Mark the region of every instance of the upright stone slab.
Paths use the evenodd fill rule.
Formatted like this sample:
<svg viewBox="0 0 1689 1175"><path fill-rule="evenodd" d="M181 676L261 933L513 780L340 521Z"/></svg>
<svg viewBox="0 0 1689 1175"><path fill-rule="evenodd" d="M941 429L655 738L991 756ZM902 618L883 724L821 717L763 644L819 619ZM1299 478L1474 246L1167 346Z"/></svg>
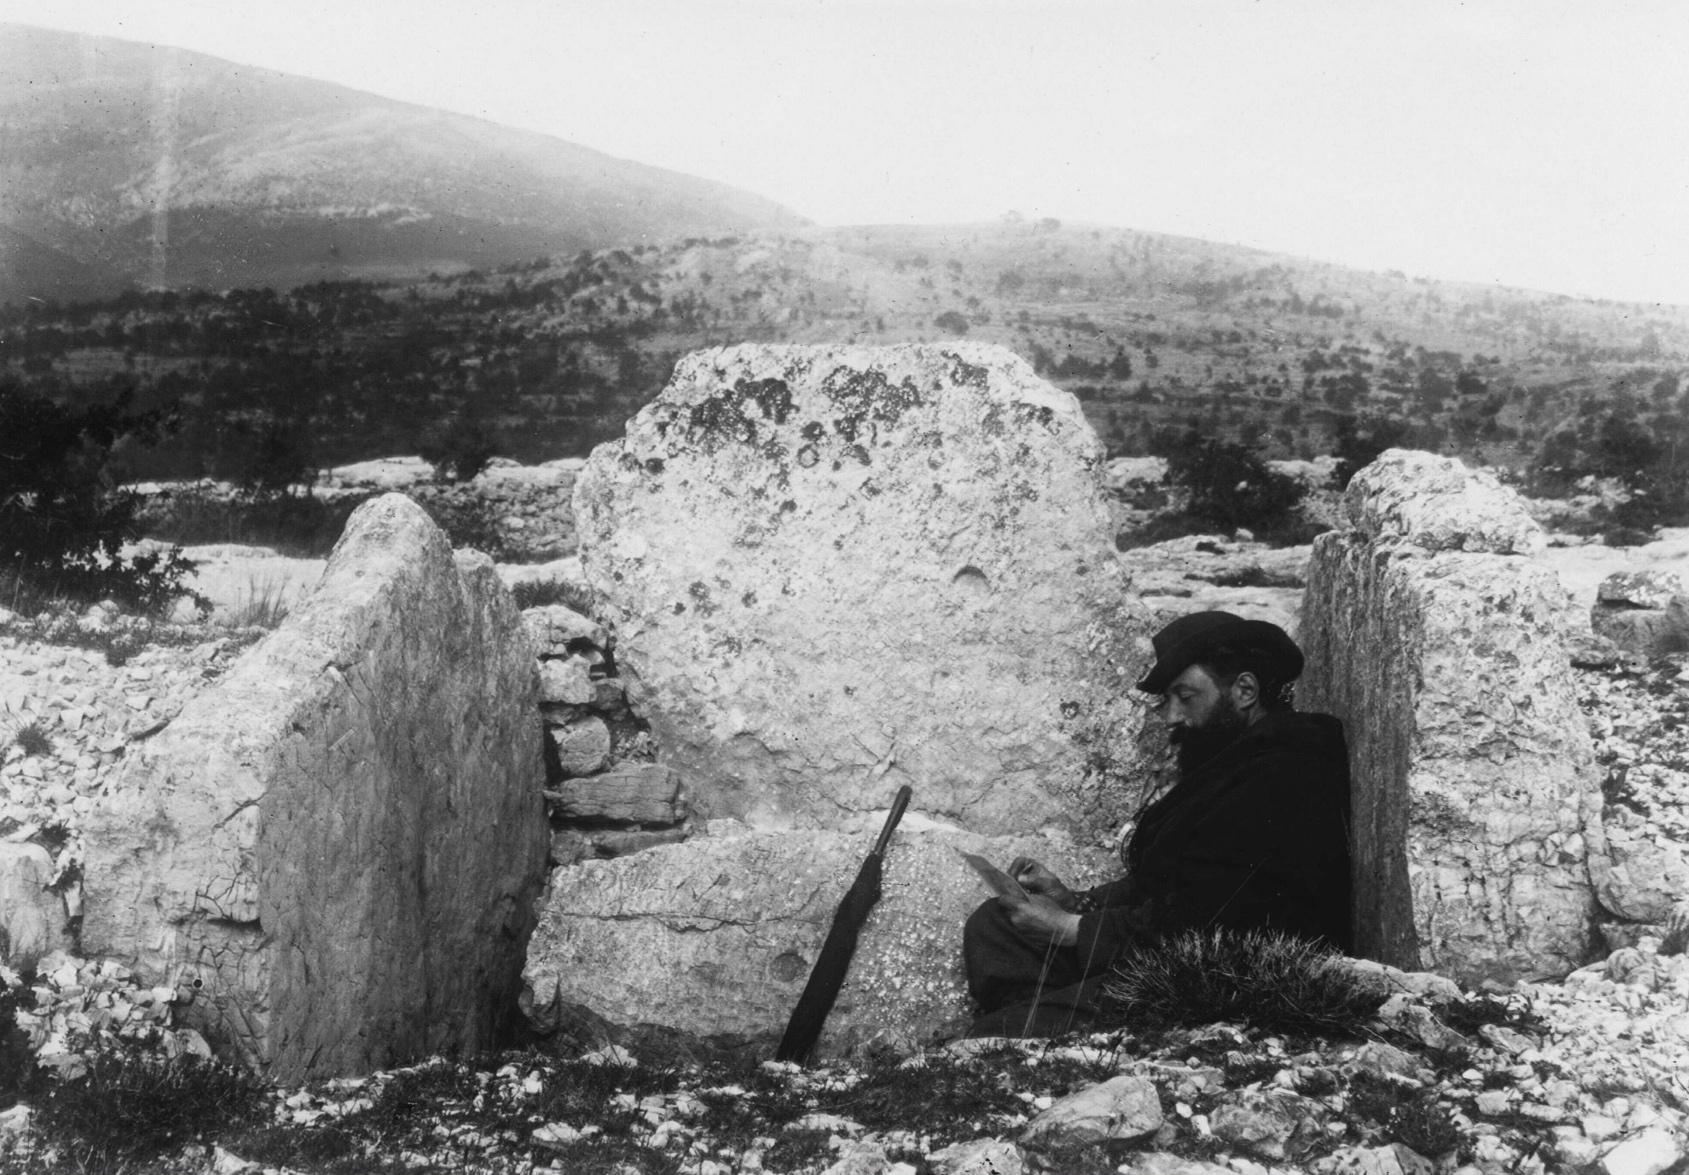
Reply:
<svg viewBox="0 0 1689 1175"><path fill-rule="evenodd" d="M543 884L547 837L533 648L518 611L484 555L452 552L442 533L410 499L389 493L354 512L314 592L218 684L191 701L165 731L139 746L86 828L85 952L121 957L153 983L171 983L191 998L187 1020L218 1045L280 1081L360 1072L442 1052L485 1048L516 999L534 900Z"/></svg>
<svg viewBox="0 0 1689 1175"><path fill-rule="evenodd" d="M853 815L886 804L898 783L913 783L916 809L980 833L1024 833L1050 825L1093 839L1113 833L1137 797L1136 711L1125 696L1146 658L1148 621L1115 560L1098 443L1073 397L1040 380L1023 360L993 345L879 347L742 346L695 353L678 364L669 387L630 422L625 440L596 448L576 483L584 570L616 631L615 655L633 708L649 721L664 761L679 770L695 813L742 818L755 827L844 827ZM869 787L870 771L892 766Z"/></svg>
<svg viewBox="0 0 1689 1175"><path fill-rule="evenodd" d="M1356 475L1344 500L1350 528L1320 536L1315 545L1300 636L1308 662L1299 687L1298 708L1333 713L1346 723L1352 760L1357 953L1409 970L1428 968L1465 979L1543 975L1566 971L1585 961L1594 913L1589 856L1603 853L1600 788L1586 724L1576 705L1565 640L1570 603L1553 571L1530 560L1544 538L1513 492L1451 459L1393 449Z"/></svg>

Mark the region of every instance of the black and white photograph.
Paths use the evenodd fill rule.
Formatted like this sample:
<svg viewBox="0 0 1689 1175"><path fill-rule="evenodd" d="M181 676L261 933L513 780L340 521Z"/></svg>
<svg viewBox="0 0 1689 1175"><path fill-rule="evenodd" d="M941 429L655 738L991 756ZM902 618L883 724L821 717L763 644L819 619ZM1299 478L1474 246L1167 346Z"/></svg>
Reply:
<svg viewBox="0 0 1689 1175"><path fill-rule="evenodd" d="M0 1175L1686 1175L1689 1156L1689 6L1643 0L0 0Z"/></svg>

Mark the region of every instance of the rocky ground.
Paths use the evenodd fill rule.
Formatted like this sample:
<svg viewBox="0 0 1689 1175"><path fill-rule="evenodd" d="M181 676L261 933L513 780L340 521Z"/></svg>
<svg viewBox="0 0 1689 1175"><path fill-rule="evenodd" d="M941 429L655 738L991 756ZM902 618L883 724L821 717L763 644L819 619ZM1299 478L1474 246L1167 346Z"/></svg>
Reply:
<svg viewBox="0 0 1689 1175"><path fill-rule="evenodd" d="M1265 1174L1270 1171L1392 1175L1593 1170L1606 1175L1656 1175L1689 1167L1689 956L1658 954L1658 941L1636 925L1608 930L1626 948L1570 976L1502 991L1460 993L1433 977L1403 977L1376 1017L1347 1035L1299 1036L1236 1024L1115 1032L1057 1044L957 1048L802 1071L765 1061L769 1042L686 1042L660 1032L521 1049L467 1063L440 1062L354 1081L251 1093L240 1110L192 1125L148 1155L123 1149L147 1130L107 1108L106 1137L67 1129L64 1106L102 1076L88 1070L91 1039L130 1039L154 1053L201 1053L204 1042L171 1026L187 992L142 986L116 965L55 953L40 961L18 1019L34 1057L55 1074L0 1117L0 1171L97 1170L256 1172L450 1171L719 1173L749 1171L970 1175L1035 1170ZM55 887L74 911L80 882L80 821L130 745L151 736L263 631L217 624L149 626L101 610L41 621L0 614L0 839L42 845L51 855ZM1638 836L1689 847L1689 667L1678 657L1649 665L1579 670L1580 694L1607 776L1607 796ZM1137 575L1179 604L1227 587L1294 593L1297 555L1199 549L1143 555ZM1238 556L1259 570L1236 572Z"/></svg>

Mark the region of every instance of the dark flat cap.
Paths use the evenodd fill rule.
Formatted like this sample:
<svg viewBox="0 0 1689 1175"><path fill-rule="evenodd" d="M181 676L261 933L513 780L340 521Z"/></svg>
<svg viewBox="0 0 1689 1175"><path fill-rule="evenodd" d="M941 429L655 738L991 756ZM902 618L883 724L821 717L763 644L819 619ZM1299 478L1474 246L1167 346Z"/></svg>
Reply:
<svg viewBox="0 0 1689 1175"><path fill-rule="evenodd" d="M1136 684L1136 689L1150 693L1163 693L1176 678L1206 653L1223 645L1261 648L1270 655L1276 675L1285 681L1294 680L1302 671L1304 660L1301 650L1283 629L1267 621L1247 620L1225 611L1205 611L1183 616L1171 622L1151 639L1157 661Z"/></svg>

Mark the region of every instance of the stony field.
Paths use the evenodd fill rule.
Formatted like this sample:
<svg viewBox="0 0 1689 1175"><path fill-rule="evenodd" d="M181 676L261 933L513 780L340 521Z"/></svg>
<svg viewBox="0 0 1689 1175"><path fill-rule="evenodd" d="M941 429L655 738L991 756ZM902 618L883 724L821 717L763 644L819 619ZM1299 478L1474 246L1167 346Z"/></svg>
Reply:
<svg viewBox="0 0 1689 1175"><path fill-rule="evenodd" d="M1030 1170L1258 1175L1271 1171L1402 1175L1595 1170L1607 1175L1655 1175L1684 1168L1689 1125L1689 955L1660 956L1658 939L1647 937L1568 977L1464 994L1436 977L1394 975L1397 992L1350 1033L1309 1035L1232 1024L1124 1029L1057 1045L958 1047L801 1071L767 1061L769 1040L685 1041L669 1033L576 1034L470 1062L445 1062L308 1088L194 1095L227 1111L183 1126L146 1155L124 1149L148 1135L149 1123L106 1108L103 1128L66 1133L72 1087L90 1088L90 1040L128 1038L155 1052L200 1053L204 1042L171 1026L184 992L144 986L118 966L56 954L43 961L18 1019L34 1054L65 1085L39 1084L0 1118L5 1150L0 1169L267 1172L459 1171L720 1173L749 1171L969 1175ZM0 615L0 839L44 845L70 909L80 900L81 822L129 747L156 734L195 692L217 679L262 630L221 625L147 626L99 610L47 622ZM1579 670L1580 697L1607 774L1606 793L1637 835L1689 848L1689 668L1680 657L1649 665ZM1296 570L1265 559L1240 589L1288 591ZM1191 584L1205 599L1232 574L1222 568ZM1186 597L1164 571L1169 605Z"/></svg>

